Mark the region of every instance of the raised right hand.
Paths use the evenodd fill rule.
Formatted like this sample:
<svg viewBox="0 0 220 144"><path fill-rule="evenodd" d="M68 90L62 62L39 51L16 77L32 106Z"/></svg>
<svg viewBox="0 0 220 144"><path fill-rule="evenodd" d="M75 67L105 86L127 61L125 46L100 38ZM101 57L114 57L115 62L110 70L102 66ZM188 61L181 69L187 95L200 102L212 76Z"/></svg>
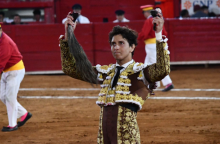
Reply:
<svg viewBox="0 0 220 144"><path fill-rule="evenodd" d="M68 25L71 25L73 27L73 31L74 31L76 27L76 23L74 22L73 21L74 18L70 15L72 13L70 12L69 12L66 18L67 18L67 19L64 24L65 24L65 33L67 33L68 29Z"/></svg>

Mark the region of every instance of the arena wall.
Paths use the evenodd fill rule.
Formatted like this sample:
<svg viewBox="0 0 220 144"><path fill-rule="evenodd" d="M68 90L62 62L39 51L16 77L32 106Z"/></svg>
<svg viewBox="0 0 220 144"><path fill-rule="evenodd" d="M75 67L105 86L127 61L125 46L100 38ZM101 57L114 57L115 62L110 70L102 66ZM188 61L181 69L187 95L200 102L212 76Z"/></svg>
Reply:
<svg viewBox="0 0 220 144"><path fill-rule="evenodd" d="M192 61L205 61L220 60L220 25L219 27L220 19L205 19L183 20L166 19L165 26L168 33L168 42L171 58L171 62ZM59 43L58 37L62 34L64 34L64 25L60 24L37 25L33 24L31 25L3 25L2 27L5 32L15 41L24 57L24 61L27 71L44 71L61 70ZM111 30L113 26L118 25L113 23L94 23L90 24L84 24L78 25L75 34L79 42L82 46L93 65L115 63L110 50L110 46L108 40L108 34ZM144 62L145 55L144 44L141 40L135 50L134 60L141 62ZM139 32L141 31L144 21L134 21L134 22L119 24L122 25L127 26Z"/></svg>

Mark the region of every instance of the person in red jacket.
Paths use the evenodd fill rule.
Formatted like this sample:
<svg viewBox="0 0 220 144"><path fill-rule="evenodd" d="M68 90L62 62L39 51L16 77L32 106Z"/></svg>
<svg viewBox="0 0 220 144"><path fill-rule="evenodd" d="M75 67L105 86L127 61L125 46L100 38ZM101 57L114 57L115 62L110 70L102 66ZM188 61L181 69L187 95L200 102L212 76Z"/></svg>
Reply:
<svg viewBox="0 0 220 144"><path fill-rule="evenodd" d="M13 41L7 34L2 31L1 24L0 27L0 73L2 73L1 80L0 98L2 102L6 105L8 117L9 124L7 127L3 127L2 131L4 132L13 131L18 129L18 127L23 126L26 122L27 120L31 118L32 114L25 109L17 100L17 94L19 90L20 84L23 79L25 74L25 70L24 65L22 59L23 58L20 52L19 51L17 46ZM17 118L21 118L21 121L17 123Z"/></svg>
<svg viewBox="0 0 220 144"><path fill-rule="evenodd" d="M146 54L145 62L143 62L147 65L150 65L154 63L156 63L156 42L155 31L153 30L153 26L152 24L153 18L151 15L150 11L153 10L153 5L145 5L140 7L142 9L143 13L146 18L145 22L141 31L138 35L138 40L141 40L145 42L145 49L147 56ZM163 80L162 78L162 82L165 87L166 88L161 91L168 91L174 88L171 78L170 78L168 74ZM167 33L164 26L163 27L162 34L167 36ZM160 82L157 82L157 88L161 87L160 86ZM156 9L156 10L161 12L161 10L160 9Z"/></svg>

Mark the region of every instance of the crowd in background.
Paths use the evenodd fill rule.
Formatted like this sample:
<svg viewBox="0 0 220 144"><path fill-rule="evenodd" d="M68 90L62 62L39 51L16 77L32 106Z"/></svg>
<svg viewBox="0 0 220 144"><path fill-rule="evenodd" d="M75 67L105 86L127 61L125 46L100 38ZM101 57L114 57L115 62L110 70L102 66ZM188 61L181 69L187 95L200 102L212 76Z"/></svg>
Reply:
<svg viewBox="0 0 220 144"><path fill-rule="evenodd" d="M186 9L181 10L180 14L179 19L187 18L191 18L214 17L219 17L220 15L218 15L218 9L213 9L209 11L208 7L204 5L203 6L197 5L195 5L194 8L194 14L190 15L189 16L189 11ZM16 13L13 17L13 20L9 20L8 18L5 18L5 13L2 11L0 11L0 22L7 24L29 24L21 21L21 16L17 14ZM89 18L86 17L81 14L82 8L83 7L79 4L74 4L72 7L73 12L79 13L79 16L76 21L77 23L86 24L90 23ZM117 19L112 22L114 23L125 22L129 22L131 21L126 18L125 17L125 11L119 9L115 11L116 18ZM41 15L42 17L41 12L39 9L35 9L33 12L33 21L36 22L42 22ZM108 19L103 19L103 22L108 22ZM63 25L66 19L64 18L62 21Z"/></svg>
<svg viewBox="0 0 220 144"><path fill-rule="evenodd" d="M7 18L5 18L5 13L2 11L0 11L0 22L4 23L5 24L10 24L14 25L21 24L29 24L21 21L21 16L19 14L15 14L13 17L13 20L11 20ZM40 9L36 9L34 10L33 11L33 21L36 22L40 22L42 21L41 17L41 13Z"/></svg>
<svg viewBox="0 0 220 144"><path fill-rule="evenodd" d="M179 17L180 19L185 18L196 18L211 17L219 17L220 15L218 15L219 11L218 13L218 9L212 9L210 12L209 9L207 6L203 5L202 7L199 5L194 5L193 9L194 13L195 14L189 15L189 11L187 9L183 9L180 13L180 17Z"/></svg>

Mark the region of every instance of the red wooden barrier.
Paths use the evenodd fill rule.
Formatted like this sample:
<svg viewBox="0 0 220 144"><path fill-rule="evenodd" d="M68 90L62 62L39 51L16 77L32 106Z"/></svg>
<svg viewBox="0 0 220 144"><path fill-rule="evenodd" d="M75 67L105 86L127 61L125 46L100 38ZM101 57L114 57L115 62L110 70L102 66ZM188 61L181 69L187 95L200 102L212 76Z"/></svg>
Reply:
<svg viewBox="0 0 220 144"><path fill-rule="evenodd" d="M169 41L171 52L171 61L191 61L212 60L220 60L220 19L190 19L188 20L169 20L168 22L170 43Z"/></svg>
<svg viewBox="0 0 220 144"><path fill-rule="evenodd" d="M171 52L171 61L191 61L214 60L220 60L220 19L206 19L202 20L166 20L165 25L168 35L169 41L168 45ZM61 70L60 53L58 37L62 34L64 34L64 25L60 24L49 24L51 25L41 24L37 25L31 24L33 25L3 25L2 27L4 32L5 32L15 41L24 57L24 61L27 71L38 71ZM92 23L94 24L78 25L77 26L75 34L79 42L82 46L93 65L115 63L115 61L111 53L108 38L109 33L116 24L110 23ZM144 44L141 40L135 50L134 60L140 62L144 62L145 55ZM137 21L133 22L120 24L130 27L139 33L143 25L144 21Z"/></svg>
<svg viewBox="0 0 220 144"><path fill-rule="evenodd" d="M26 70L27 71L37 71L56 70L60 70L61 68L60 55L59 43L58 39L61 34L64 34L64 25L58 24L55 24L51 25L15 25L17 26L5 25L1 27L3 27L3 31L7 33L16 43L18 47L24 58L23 59L25 64ZM75 32L79 41L79 42L83 47L90 61L94 64L93 50L92 29L92 25L80 25L79 28ZM83 33L80 32L83 31Z"/></svg>

